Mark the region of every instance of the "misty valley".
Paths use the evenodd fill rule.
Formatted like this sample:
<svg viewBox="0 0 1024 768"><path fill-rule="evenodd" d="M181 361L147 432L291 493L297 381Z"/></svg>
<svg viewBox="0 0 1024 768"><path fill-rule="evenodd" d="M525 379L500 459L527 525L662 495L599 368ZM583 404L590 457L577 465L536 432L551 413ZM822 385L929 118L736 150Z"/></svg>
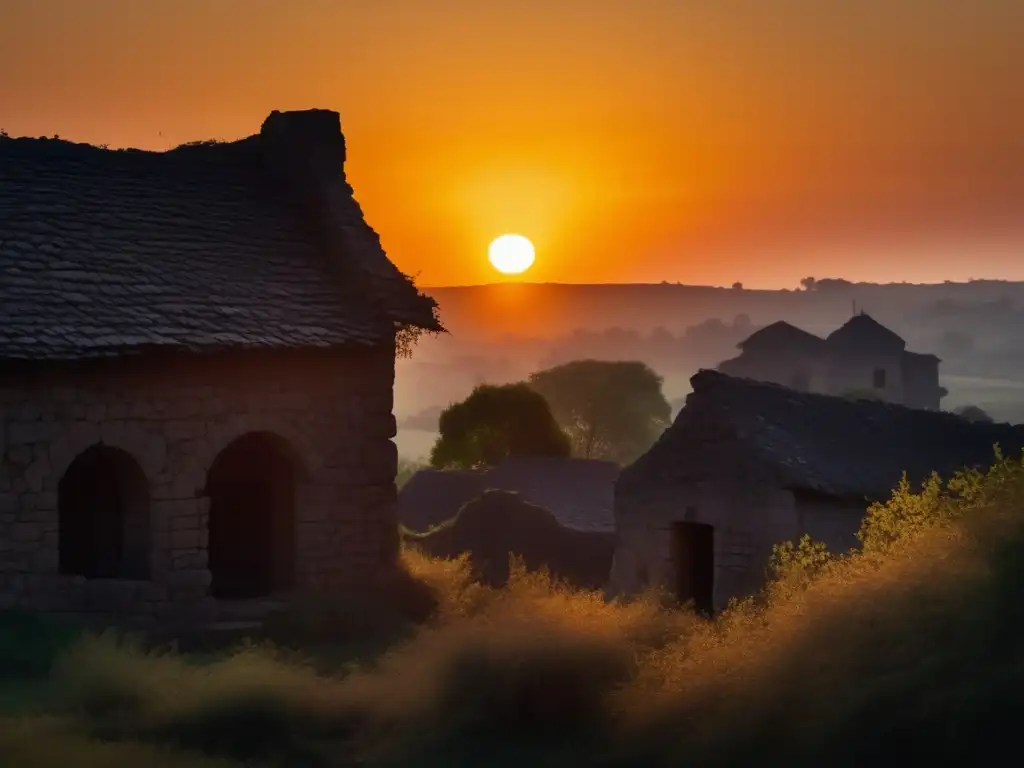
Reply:
<svg viewBox="0 0 1024 768"><path fill-rule="evenodd" d="M662 284L642 285L494 285L430 289L442 306L442 320L450 333L422 338L411 358L397 361L395 407L400 455L413 462L426 457L437 435L437 419L445 406L465 398L476 384L519 382L535 371L578 359L641 360L663 377L663 391L677 413L690 389L689 378L701 368L714 368L737 353L737 345L761 327L783 320L813 333L827 334L859 310L865 311L906 339L908 349L936 354L940 359L940 383L948 392L941 404L948 411L975 405L997 421L1024 423L1024 284L1001 281L932 284L860 284L837 279L808 279L791 292Z"/></svg>

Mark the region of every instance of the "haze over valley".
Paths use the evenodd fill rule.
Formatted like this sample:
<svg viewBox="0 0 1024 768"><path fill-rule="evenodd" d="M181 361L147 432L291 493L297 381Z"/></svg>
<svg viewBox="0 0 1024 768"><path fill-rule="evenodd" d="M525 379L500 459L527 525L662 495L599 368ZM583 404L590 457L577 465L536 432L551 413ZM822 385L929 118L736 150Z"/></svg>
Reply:
<svg viewBox="0 0 1024 768"><path fill-rule="evenodd" d="M848 283L840 278L808 280L790 290L762 290L673 284L554 284L502 283L476 286L427 288L439 303L447 334L422 337L410 358L397 362L395 398L399 453L409 460L425 456L436 438L436 420L444 407L466 397L477 383L506 383L525 379L531 372L575 359L642 360L664 378L664 393L677 412L690 388L689 377L702 367L713 367L736 354L736 344L763 326L782 319L815 334L826 335L847 320L855 310L864 310L905 338L909 349L940 356L940 383L950 391L941 404L948 410L975 404L997 420L1024 423L1024 283L984 280L930 284L888 284Z"/></svg>

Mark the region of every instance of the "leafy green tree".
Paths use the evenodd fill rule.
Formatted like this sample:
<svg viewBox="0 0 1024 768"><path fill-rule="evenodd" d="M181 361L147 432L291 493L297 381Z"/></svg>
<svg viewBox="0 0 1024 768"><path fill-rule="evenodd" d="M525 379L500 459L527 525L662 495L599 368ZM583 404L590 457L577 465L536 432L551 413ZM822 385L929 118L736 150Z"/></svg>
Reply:
<svg viewBox="0 0 1024 768"><path fill-rule="evenodd" d="M530 378L530 385L546 399L555 418L572 439L573 454L580 457L612 460L624 465L631 462L644 453L670 423L671 408L662 391L662 379L647 365L638 361L577 360L534 373Z"/></svg>
<svg viewBox="0 0 1024 768"><path fill-rule="evenodd" d="M431 450L430 463L434 468L468 468L492 466L509 456L569 456L571 449L569 439L556 422L545 399L525 383L503 385L478 385L464 401L450 405L441 414L439 421L439 437Z"/></svg>

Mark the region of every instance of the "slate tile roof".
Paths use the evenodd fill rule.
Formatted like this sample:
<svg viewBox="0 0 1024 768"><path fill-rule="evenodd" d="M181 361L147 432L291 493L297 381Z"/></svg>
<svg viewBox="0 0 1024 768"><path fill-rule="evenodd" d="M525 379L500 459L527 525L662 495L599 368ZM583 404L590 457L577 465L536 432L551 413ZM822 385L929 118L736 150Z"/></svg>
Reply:
<svg viewBox="0 0 1024 768"><path fill-rule="evenodd" d="M912 483L919 483L934 471L947 478L963 467L985 467L992 463L996 443L1006 456L1019 456L1024 446L1024 426L970 422L951 413L913 409L879 401L858 401L792 390L775 384L731 377L717 371L702 370L691 378L693 391L672 426L646 454L621 472L617 486L619 493L629 493L685 481L690 465L698 465L712 455L718 463L742 458L768 470L781 487L810 490L838 497L886 499L905 471Z"/></svg>
<svg viewBox="0 0 1024 768"><path fill-rule="evenodd" d="M810 355L823 351L825 344L825 340L817 336L784 321L777 321L756 331L737 345L742 351L753 351L758 349L778 350L776 349L791 350Z"/></svg>
<svg viewBox="0 0 1024 768"><path fill-rule="evenodd" d="M855 315L842 326L829 334L826 338L827 343L841 349L885 349L904 350L906 346L905 340L897 334L862 311Z"/></svg>
<svg viewBox="0 0 1024 768"><path fill-rule="evenodd" d="M155 348L202 351L230 348L321 347L376 343L389 338L397 321L437 329L432 300L420 294L380 252L372 279L385 286L383 302L369 302L366 291L333 268L322 237L266 172L257 135L237 142L183 147L166 152L104 149L57 140L0 138L0 359L67 360L113 356ZM364 222L358 205L352 198L345 214L354 252L341 258L357 259L359 247L380 249L376 233Z"/></svg>

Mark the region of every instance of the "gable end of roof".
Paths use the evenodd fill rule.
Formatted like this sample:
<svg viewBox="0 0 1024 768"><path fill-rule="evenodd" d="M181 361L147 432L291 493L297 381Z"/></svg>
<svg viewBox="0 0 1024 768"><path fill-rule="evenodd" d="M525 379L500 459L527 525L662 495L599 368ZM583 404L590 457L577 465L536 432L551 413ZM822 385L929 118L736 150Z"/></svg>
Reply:
<svg viewBox="0 0 1024 768"><path fill-rule="evenodd" d="M194 142L166 151L114 150L60 140L0 137L0 300L0 361L42 362L102 359L160 351L195 353L256 349L302 349L389 344L404 327L441 331L436 302L424 294L386 257L377 234L367 223L343 172L346 150L338 113L327 110L271 113L259 133L233 142Z"/></svg>
<svg viewBox="0 0 1024 768"><path fill-rule="evenodd" d="M780 487L809 490L835 497L877 500L888 498L904 473L913 484L923 482L933 471L946 478L963 468L985 468L993 463L997 444L1005 456L1019 456L1024 448L1024 426L971 422L952 413L914 409L881 401L860 401L792 390L777 384L732 377L717 371L701 370L690 379L693 390L674 424L645 455L621 472L619 483L625 489L673 482L672 478L687 476L686 463L699 463L710 454L727 463L740 454L772 472Z"/></svg>

